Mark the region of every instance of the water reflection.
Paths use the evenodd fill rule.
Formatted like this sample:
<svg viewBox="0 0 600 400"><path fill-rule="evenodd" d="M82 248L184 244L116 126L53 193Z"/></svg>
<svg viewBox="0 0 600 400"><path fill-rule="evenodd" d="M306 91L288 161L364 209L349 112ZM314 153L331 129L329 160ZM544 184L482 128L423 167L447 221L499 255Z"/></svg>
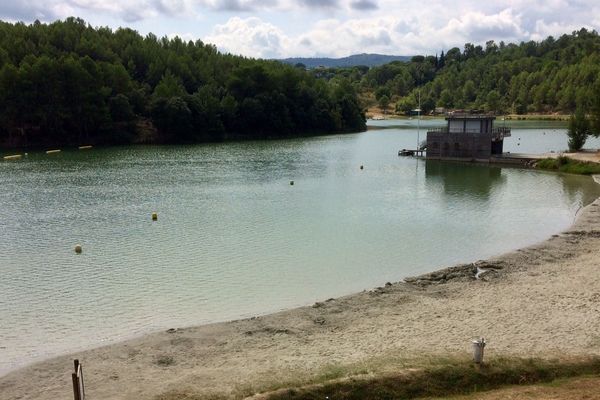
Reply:
<svg viewBox="0 0 600 400"><path fill-rule="evenodd" d="M498 167L477 165L473 164L466 165L463 163L447 162L436 160L426 160L425 165L425 173L428 184L432 186L443 186L444 193L450 196L463 197L467 196L474 199L487 200L493 189L501 186L506 183L506 178L502 173L502 169Z"/></svg>

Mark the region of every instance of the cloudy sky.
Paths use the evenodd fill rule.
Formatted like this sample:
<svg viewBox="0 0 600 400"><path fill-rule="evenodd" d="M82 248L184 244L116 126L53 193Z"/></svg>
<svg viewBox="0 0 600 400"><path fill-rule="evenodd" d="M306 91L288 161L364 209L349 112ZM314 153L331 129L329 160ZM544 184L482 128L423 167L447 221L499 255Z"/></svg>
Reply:
<svg viewBox="0 0 600 400"><path fill-rule="evenodd" d="M462 47L465 42L482 43L490 39L512 42L524 40L540 40L549 35L557 36L583 27L600 30L600 0L427 0L404 0L400 1L380 0L0 0L0 18L6 21L20 21L31 22L37 19L46 22L77 15L95 26L130 27L144 34L152 32L159 36L167 35L213 43L221 50L253 57L275 58L297 56L325 56L338 57L367 52L399 55L432 54L455 46Z"/></svg>

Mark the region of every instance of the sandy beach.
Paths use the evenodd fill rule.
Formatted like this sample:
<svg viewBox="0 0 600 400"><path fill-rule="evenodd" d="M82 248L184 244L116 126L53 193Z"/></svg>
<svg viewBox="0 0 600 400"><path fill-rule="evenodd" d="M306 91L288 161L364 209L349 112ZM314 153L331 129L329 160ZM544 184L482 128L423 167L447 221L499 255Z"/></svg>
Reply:
<svg viewBox="0 0 600 400"><path fill-rule="evenodd" d="M581 211L574 225L570 229L539 244L484 261L456 266L397 283L381 282L381 287L337 299L326 299L314 305L249 319L156 333L132 340L41 362L0 377L0 399L5 400L28 399L72 399L71 373L73 357L80 359L84 366L87 396L91 399L166 399L173 395L206 397L215 395L241 398L281 383L307 380L330 367L359 365L367 371L376 371L418 358L433 356L468 356L472 338L483 336L488 340L487 357L501 356L565 358L600 354L600 198Z"/></svg>

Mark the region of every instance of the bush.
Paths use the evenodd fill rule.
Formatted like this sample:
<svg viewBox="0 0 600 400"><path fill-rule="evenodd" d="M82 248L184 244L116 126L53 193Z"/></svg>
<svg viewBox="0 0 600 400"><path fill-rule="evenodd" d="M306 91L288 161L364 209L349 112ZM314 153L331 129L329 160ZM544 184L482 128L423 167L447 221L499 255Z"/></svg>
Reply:
<svg viewBox="0 0 600 400"><path fill-rule="evenodd" d="M566 173L586 175L600 174L600 164L591 162L577 161L564 156L561 156L555 159L549 158L539 160L536 164L537 169L558 171Z"/></svg>

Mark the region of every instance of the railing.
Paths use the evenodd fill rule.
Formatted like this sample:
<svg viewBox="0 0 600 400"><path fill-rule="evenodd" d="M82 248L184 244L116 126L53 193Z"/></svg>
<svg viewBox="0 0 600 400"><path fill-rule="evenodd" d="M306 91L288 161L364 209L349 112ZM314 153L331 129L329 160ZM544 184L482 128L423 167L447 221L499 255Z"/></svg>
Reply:
<svg viewBox="0 0 600 400"><path fill-rule="evenodd" d="M446 127L442 127L438 128L432 128L428 129L428 132L435 133L448 133L448 128Z"/></svg>
<svg viewBox="0 0 600 400"><path fill-rule="evenodd" d="M449 130L448 127L440 127L438 128L434 128L428 129L428 132L437 133L445 133L443 134L452 133L485 133L478 129L453 129ZM508 137L511 136L511 132L510 128L506 127L497 127L492 129L491 133L494 139L500 139L504 137Z"/></svg>
<svg viewBox="0 0 600 400"><path fill-rule="evenodd" d="M492 129L492 134L493 134L495 138L510 137L511 135L511 129L507 127L497 127Z"/></svg>

